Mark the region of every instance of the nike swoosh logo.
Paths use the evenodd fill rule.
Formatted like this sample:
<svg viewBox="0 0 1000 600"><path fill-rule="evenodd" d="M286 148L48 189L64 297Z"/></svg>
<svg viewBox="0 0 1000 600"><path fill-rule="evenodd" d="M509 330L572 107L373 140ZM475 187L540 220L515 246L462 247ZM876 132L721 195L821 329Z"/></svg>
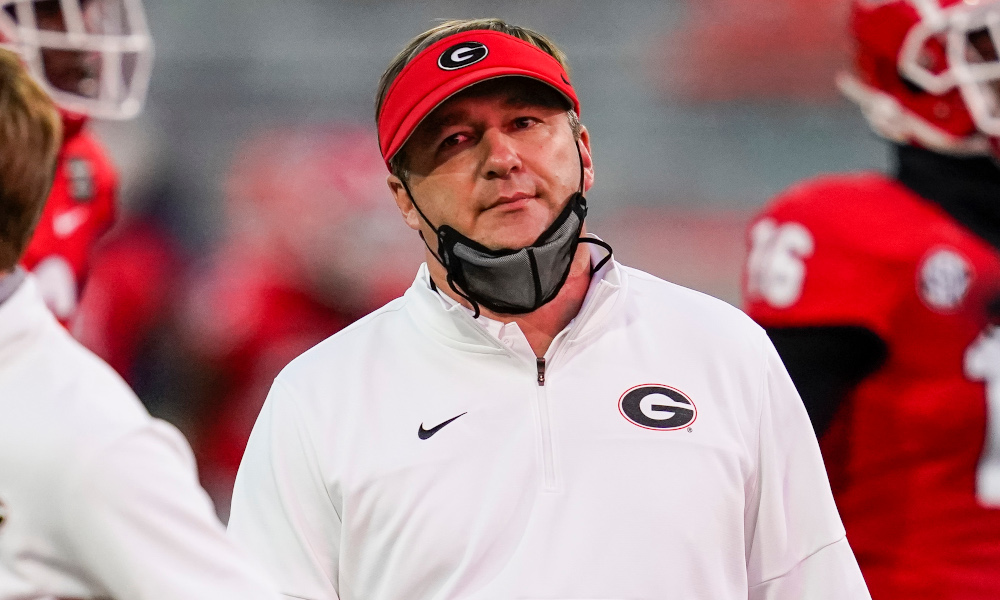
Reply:
<svg viewBox="0 0 1000 600"><path fill-rule="evenodd" d="M418 430L418 437L422 440L426 440L438 432L444 427L467 413L463 413L445 421L430 429L424 429L422 422Z"/></svg>
<svg viewBox="0 0 1000 600"><path fill-rule="evenodd" d="M57 237L61 238L65 238L71 235L81 226L85 223L89 215L89 207L77 207L59 214L53 218L53 230Z"/></svg>

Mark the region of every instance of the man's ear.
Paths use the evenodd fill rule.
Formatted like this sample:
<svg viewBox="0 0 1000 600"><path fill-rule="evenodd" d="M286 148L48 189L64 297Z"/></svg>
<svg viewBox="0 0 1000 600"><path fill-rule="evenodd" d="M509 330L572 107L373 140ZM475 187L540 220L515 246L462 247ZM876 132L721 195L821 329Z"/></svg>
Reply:
<svg viewBox="0 0 1000 600"><path fill-rule="evenodd" d="M581 125L579 142L580 152L584 173L584 192L588 191L593 185L595 175L591 150L589 132L586 127Z"/></svg>
<svg viewBox="0 0 1000 600"><path fill-rule="evenodd" d="M421 221L419 215L407 190L400 178L395 175L388 175L387 182L399 210L406 224L413 230L420 231Z"/></svg>

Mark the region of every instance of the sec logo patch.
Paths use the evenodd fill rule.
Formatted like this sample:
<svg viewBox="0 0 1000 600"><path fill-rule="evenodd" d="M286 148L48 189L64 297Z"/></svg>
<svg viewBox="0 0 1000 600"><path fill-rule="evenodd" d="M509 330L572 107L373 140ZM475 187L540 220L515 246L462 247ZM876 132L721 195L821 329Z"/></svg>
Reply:
<svg viewBox="0 0 1000 600"><path fill-rule="evenodd" d="M930 254L923 262L919 271L918 291L921 299L929 308L941 312L949 312L958 308L964 300L971 285L973 274L972 268L968 261L956 251L949 249L939 249Z"/></svg>
<svg viewBox="0 0 1000 600"><path fill-rule="evenodd" d="M619 399L619 410L623 417L633 424L646 429L665 431L682 429L691 425L697 419L697 409L694 403L686 394L672 387L658 384L643 384L629 389Z"/></svg>

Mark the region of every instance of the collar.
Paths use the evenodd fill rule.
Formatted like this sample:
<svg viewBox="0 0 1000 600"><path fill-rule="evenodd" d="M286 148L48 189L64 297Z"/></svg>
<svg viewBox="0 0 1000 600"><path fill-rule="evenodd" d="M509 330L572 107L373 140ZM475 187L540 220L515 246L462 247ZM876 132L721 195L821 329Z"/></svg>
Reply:
<svg viewBox="0 0 1000 600"><path fill-rule="evenodd" d="M12 273L0 277L0 306L17 291L25 279L26 273L22 267L17 266Z"/></svg>
<svg viewBox="0 0 1000 600"><path fill-rule="evenodd" d="M38 337L46 330L45 324L49 323L61 329L46 306L33 276L26 275L10 296L0 304L0 369L24 354L25 344ZM5 285L9 277L5 277L0 284Z"/></svg>
<svg viewBox="0 0 1000 600"><path fill-rule="evenodd" d="M897 180L923 198L939 206L954 219L994 247L1000 249L1000 167L992 157L954 157L907 145L897 146Z"/></svg>
<svg viewBox="0 0 1000 600"><path fill-rule="evenodd" d="M480 315L479 319L472 319L473 312L450 297L431 287L429 271L425 262L420 268L414 282L405 295L409 300L417 325L427 333L443 342L467 351L491 353L506 353L512 348L517 352L519 344L505 344L503 340L522 340L525 347L527 342L516 323L506 324ZM600 325L619 303L626 289L626 275L620 264L612 258L594 274L579 313L556 338L550 348L550 353L561 338L568 338L568 343L574 343L600 330ZM606 251L597 245L588 245L593 265L603 259Z"/></svg>

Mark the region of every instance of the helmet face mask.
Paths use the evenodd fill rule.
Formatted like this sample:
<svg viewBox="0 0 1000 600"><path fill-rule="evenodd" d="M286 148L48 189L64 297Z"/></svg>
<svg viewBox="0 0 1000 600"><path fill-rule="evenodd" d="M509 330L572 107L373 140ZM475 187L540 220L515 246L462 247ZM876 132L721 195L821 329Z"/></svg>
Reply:
<svg viewBox="0 0 1000 600"><path fill-rule="evenodd" d="M1000 137L1000 61L998 57L996 41L1000 39L1000 3L988 3L972 10L955 13L948 35L948 58L953 76L980 131L992 137Z"/></svg>
<svg viewBox="0 0 1000 600"><path fill-rule="evenodd" d="M0 0L0 45L18 53L34 77L64 111L100 118L125 119L133 117L140 111L146 95L152 64L152 47L141 0Z"/></svg>
<svg viewBox="0 0 1000 600"><path fill-rule="evenodd" d="M837 82L846 95L860 104L874 129L883 136L901 143L913 143L937 151L961 155L990 153L1000 135L1000 62L997 55L997 43L1000 39L1000 0L853 0L851 29L856 42L856 73L842 75Z"/></svg>

